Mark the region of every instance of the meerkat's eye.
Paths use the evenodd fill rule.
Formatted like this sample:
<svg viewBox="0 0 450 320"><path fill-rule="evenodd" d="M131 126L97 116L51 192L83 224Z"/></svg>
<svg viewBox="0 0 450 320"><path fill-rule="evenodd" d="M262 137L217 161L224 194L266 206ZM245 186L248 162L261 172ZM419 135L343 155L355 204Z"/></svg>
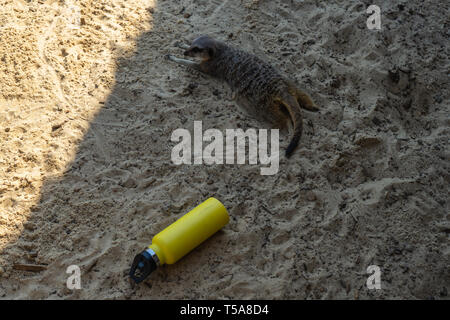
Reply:
<svg viewBox="0 0 450 320"><path fill-rule="evenodd" d="M195 52L200 52L201 51L198 47L194 47L192 50L192 52L197 53Z"/></svg>

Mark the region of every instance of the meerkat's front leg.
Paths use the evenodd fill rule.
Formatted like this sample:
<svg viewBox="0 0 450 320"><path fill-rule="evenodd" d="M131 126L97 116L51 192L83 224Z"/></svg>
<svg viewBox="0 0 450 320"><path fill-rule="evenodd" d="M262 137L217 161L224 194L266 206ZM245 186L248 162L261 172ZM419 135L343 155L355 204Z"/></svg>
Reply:
<svg viewBox="0 0 450 320"><path fill-rule="evenodd" d="M199 63L195 62L185 59L178 58L172 55L168 54L168 55L164 56L168 59L172 61L189 67L199 70Z"/></svg>

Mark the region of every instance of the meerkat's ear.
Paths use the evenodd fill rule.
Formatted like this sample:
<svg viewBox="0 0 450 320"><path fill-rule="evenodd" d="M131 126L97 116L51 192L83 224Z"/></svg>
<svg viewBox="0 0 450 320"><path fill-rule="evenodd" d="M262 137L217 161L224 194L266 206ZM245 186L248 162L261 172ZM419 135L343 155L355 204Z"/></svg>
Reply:
<svg viewBox="0 0 450 320"><path fill-rule="evenodd" d="M209 57L213 57L213 56L215 52L216 51L212 48L208 48L208 53Z"/></svg>

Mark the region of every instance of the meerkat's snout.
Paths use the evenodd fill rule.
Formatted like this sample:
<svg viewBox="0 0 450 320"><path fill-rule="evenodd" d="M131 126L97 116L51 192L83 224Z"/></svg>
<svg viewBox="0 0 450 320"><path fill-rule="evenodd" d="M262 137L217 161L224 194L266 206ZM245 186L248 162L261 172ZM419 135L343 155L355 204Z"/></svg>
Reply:
<svg viewBox="0 0 450 320"><path fill-rule="evenodd" d="M184 51L184 56L187 56L194 57L198 56L201 50L201 49L195 46L191 46L191 47Z"/></svg>

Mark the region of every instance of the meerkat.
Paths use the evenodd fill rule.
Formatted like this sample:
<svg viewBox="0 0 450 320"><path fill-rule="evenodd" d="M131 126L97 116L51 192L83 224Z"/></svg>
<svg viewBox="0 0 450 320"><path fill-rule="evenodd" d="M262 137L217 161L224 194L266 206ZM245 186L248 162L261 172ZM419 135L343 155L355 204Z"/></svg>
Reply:
<svg viewBox="0 0 450 320"><path fill-rule="evenodd" d="M290 118L293 125L293 134L285 153L286 157L290 157L297 146L301 137L303 127L302 122L301 107L307 110L315 112L319 110L310 97L296 86L294 82L284 77L272 66L254 55L228 45L225 43L206 36L200 36L189 45L179 43L175 45L185 50L183 55L200 59L200 63L189 60L178 58L171 55L166 55L167 59L194 69L211 76L227 82L236 96L242 97L252 105L256 111L264 114L273 121L276 125L280 126Z"/></svg>

